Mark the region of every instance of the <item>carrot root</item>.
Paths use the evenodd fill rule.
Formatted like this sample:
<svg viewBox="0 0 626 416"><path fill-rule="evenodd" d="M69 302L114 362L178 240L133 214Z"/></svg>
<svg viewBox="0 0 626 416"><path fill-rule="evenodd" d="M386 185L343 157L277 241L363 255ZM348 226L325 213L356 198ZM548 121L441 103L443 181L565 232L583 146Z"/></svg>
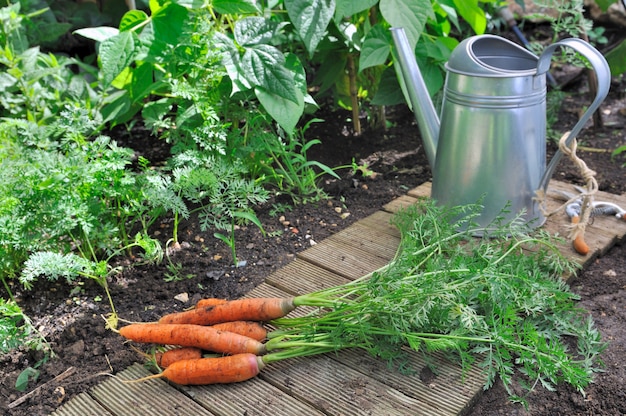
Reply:
<svg viewBox="0 0 626 416"><path fill-rule="evenodd" d="M158 367L162 368L166 368L175 362L187 359L196 359L202 357L202 349L195 347L179 347L163 352L158 352L154 354L154 358Z"/></svg>
<svg viewBox="0 0 626 416"><path fill-rule="evenodd" d="M122 327L118 332L124 337L132 341L143 343L152 343L190 347L196 347L204 350L228 354L251 353L258 355L266 354L266 348L264 344L247 336L219 330L209 326L205 326L186 324L168 324L150 323L148 324L133 324Z"/></svg>
<svg viewBox="0 0 626 416"><path fill-rule="evenodd" d="M296 308L293 298L247 298L243 299L233 300L222 304L208 306L186 311L169 314L162 317L158 323L173 324L183 324L212 325L220 323L235 321L268 321L285 316Z"/></svg>
<svg viewBox="0 0 626 416"><path fill-rule="evenodd" d="M158 378L165 378L168 380L180 385L192 385L225 384L246 381L258 375L265 365L261 357L258 357L253 354L245 353L235 355L216 358L204 358L185 360L175 362L161 373L144 377L136 380L125 380L126 383L136 383Z"/></svg>
<svg viewBox="0 0 626 416"><path fill-rule="evenodd" d="M231 332L249 337L258 341L262 341L267 338L267 329L263 327L261 323L253 321L235 321L231 322L228 322L212 325L212 327L219 330Z"/></svg>
<svg viewBox="0 0 626 416"><path fill-rule="evenodd" d="M574 239L573 243L573 247L578 254L583 255L583 256L588 254L590 250L589 246L588 246L584 240L584 236L583 235L579 235ZM579 223L580 219L578 216L573 216L571 219L571 224L575 224Z"/></svg>

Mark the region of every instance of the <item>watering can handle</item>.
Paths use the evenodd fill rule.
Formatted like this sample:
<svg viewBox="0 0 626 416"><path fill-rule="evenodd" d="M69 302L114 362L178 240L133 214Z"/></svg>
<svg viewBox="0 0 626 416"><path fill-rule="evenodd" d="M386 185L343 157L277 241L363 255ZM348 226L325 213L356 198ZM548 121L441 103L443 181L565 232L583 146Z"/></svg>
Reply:
<svg viewBox="0 0 626 416"><path fill-rule="evenodd" d="M610 70L607 62L603 55L596 49L588 43L578 38L568 38L555 43L546 48L539 58L537 66L537 76L544 74L549 70L552 56L557 47L566 46L571 48L583 55L589 61L597 76L597 92L596 96L591 104L574 127L565 141L565 145L569 146L571 142L578 134L600 105L607 95L609 90L611 78ZM547 190L548 183L558 163L563 155L562 151L558 150L553 157L547 167L540 184L539 189L545 191Z"/></svg>

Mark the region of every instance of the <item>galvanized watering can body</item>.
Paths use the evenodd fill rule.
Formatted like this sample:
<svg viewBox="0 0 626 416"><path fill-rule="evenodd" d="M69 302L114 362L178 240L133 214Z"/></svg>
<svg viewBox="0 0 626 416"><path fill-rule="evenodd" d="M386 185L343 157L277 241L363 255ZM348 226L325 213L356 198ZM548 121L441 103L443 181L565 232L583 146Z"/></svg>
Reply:
<svg viewBox="0 0 626 416"><path fill-rule="evenodd" d="M550 46L540 57L501 37L490 35L475 36L462 41L453 52L446 66L447 75L443 93L440 121L434 109L403 30L395 27L392 31L397 51L397 58L407 92L415 114L433 174L432 197L437 203L448 206L467 205L480 202L483 207L481 215L475 219L481 226L487 227L499 216L507 220L523 213L524 218L533 228L542 225L545 219L535 199L536 190L546 190L555 167L562 155L560 150L546 166L546 76L553 51L560 46L571 47L587 58L597 73L598 93L592 104L571 132L568 142L574 138L607 95L610 81L608 64L601 54L587 43L578 39L567 39Z"/></svg>

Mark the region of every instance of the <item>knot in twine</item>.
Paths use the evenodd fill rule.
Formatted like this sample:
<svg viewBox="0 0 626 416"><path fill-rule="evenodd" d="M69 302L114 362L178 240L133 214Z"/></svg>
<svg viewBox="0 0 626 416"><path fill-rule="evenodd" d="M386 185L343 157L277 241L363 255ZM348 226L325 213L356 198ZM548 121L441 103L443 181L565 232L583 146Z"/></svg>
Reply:
<svg viewBox="0 0 626 416"><path fill-rule="evenodd" d="M595 178L596 172L588 168L585 162L577 156L576 152L577 146L576 138L573 138L569 146L566 143L569 136L570 132L566 132L559 140L559 148L574 164L578 169L585 183L584 191L577 195L571 198L556 209L548 213L546 207L546 196L544 190L537 190L535 200L538 201L541 212L547 217L564 210L568 205L581 199L581 211L579 214L579 221L568 225L569 233L567 237L573 241L578 237L584 236L585 229L591 217L593 201L594 196L598 190L597 182Z"/></svg>

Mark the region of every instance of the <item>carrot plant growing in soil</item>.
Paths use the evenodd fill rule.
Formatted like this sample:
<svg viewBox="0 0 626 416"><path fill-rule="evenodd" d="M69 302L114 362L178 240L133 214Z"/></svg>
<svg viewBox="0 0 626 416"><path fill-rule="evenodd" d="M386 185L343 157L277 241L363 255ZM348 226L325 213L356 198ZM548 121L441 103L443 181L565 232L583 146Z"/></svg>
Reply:
<svg viewBox="0 0 626 416"><path fill-rule="evenodd" d="M136 324L121 333L129 338L144 342L171 343L198 347L196 340L176 341L173 337L184 329L199 328L230 320L247 319L269 322L274 329L267 334L267 342L251 350L234 342L240 338L218 331L215 336L221 352L234 354L251 353L260 357L255 362L259 368L247 373L252 378L266 365L276 361L336 351L348 348L359 348L405 371L406 345L412 350L426 353L444 351L457 358L463 367L476 363L487 373L486 389L499 377L514 401L526 402L524 397L516 395L509 388L514 379L530 391L539 385L551 390L559 383L569 383L582 393L601 365L597 357L606 347L587 312L576 306L577 296L571 292L561 277L576 270L575 265L560 254L553 238L541 231L532 231L519 218L508 223L498 222L487 228L476 226L472 220L480 207L441 208L428 200L395 215L393 222L401 232L402 238L396 257L386 266L370 274L346 284L286 299L244 299L226 302L212 302L191 310L163 316L158 324ZM227 383L231 374L225 361L223 379L218 371L213 376L189 373L205 366L215 372L219 363L214 359L204 364L182 363L159 376L177 375L171 380L200 380L204 383ZM289 313L299 306L314 307L314 311L301 317L287 317ZM151 334L141 337L128 335L136 329ZM489 238L472 237L489 229ZM237 346L231 351L225 346L229 341ZM161 339L155 332L157 328L165 334ZM255 361L250 358L238 357L244 361Z"/></svg>

